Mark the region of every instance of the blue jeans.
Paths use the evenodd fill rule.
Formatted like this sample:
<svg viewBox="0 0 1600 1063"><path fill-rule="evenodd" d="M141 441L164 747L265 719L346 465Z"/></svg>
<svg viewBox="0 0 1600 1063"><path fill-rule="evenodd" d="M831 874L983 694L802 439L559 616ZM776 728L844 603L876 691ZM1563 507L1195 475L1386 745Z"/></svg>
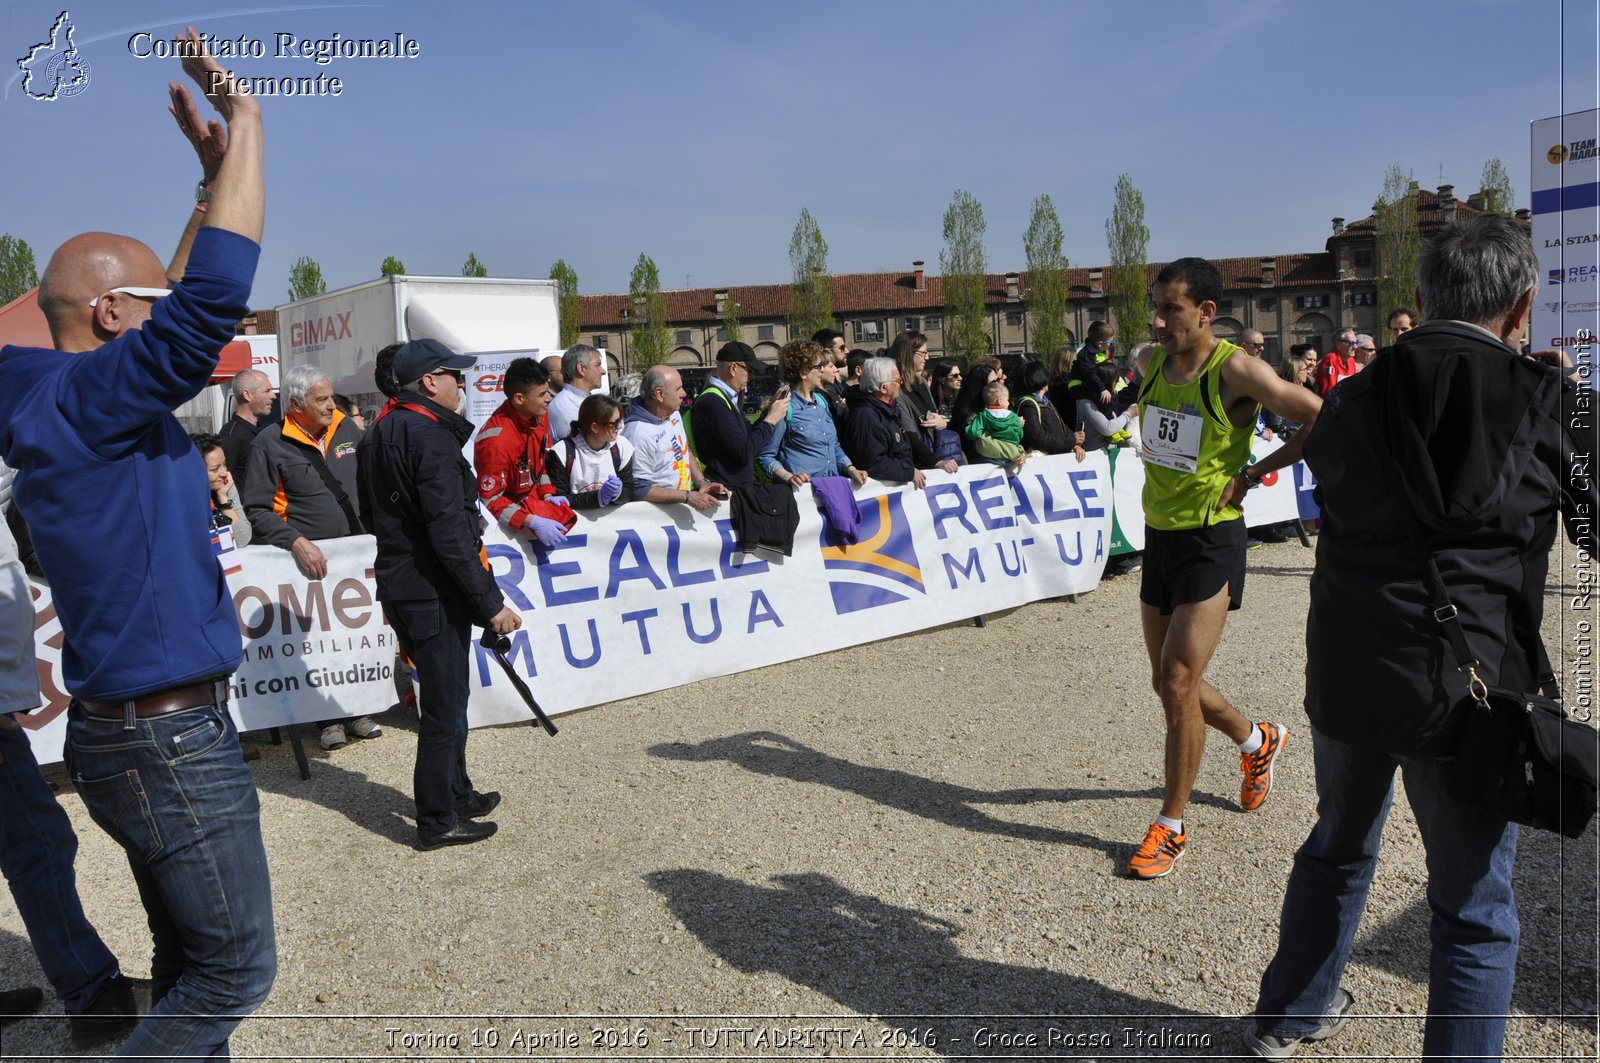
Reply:
<svg viewBox="0 0 1600 1063"><path fill-rule="evenodd" d="M78 843L70 821L40 771L26 729L0 731L0 865L41 966L67 1013L84 1012L107 981L120 972L118 963L85 916L75 884L74 861Z"/></svg>
<svg viewBox="0 0 1600 1063"><path fill-rule="evenodd" d="M206 706L146 719L108 720L87 716L75 700L70 707L65 759L74 784L94 821L125 849L154 939L152 966L154 1007L121 1048L119 1056L227 1058L228 1036L241 1019L264 1000L276 974L275 941L267 861L259 825L259 801L252 775L242 759L236 730L224 707Z"/></svg>
<svg viewBox="0 0 1600 1063"><path fill-rule="evenodd" d="M1448 794L1446 767L1342 743L1312 729L1319 819L1295 857L1282 910L1279 950L1263 976L1256 1014L1260 1030L1285 1037L1303 1036L1316 1030L1338 988L1374 875L1382 829L1392 801L1394 772L1398 766L1424 842L1428 875L1427 898L1432 911L1429 995L1422 1054L1460 1059L1500 1060L1520 938L1512 887L1517 831L1515 824L1457 802Z"/></svg>
<svg viewBox="0 0 1600 1063"><path fill-rule="evenodd" d="M474 788L464 761L468 735L469 663L472 617L466 606L452 597L442 600L397 600L383 603L384 614L416 668L419 688L419 725L413 783L419 832L433 834L449 831L457 822L456 806L470 797Z"/></svg>

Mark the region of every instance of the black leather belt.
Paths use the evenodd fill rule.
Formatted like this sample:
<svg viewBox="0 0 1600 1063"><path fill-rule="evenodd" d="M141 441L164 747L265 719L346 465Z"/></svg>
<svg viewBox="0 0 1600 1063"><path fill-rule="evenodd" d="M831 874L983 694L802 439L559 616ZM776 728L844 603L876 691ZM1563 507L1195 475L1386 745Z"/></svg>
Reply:
<svg viewBox="0 0 1600 1063"><path fill-rule="evenodd" d="M78 698L78 703L87 715L103 719L124 719L129 703L133 708L133 715L138 718L149 718L209 705L226 705L228 685L224 677L158 691L136 698L123 701L103 701Z"/></svg>

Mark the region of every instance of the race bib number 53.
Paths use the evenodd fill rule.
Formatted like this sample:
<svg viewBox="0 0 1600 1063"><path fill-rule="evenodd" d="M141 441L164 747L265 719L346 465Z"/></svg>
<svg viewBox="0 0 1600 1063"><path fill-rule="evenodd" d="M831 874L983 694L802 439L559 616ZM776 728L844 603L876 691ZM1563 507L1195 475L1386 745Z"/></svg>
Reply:
<svg viewBox="0 0 1600 1063"><path fill-rule="evenodd" d="M1147 403L1143 408L1141 432L1143 460L1186 473L1195 473L1200 448L1203 423L1200 415L1164 409Z"/></svg>

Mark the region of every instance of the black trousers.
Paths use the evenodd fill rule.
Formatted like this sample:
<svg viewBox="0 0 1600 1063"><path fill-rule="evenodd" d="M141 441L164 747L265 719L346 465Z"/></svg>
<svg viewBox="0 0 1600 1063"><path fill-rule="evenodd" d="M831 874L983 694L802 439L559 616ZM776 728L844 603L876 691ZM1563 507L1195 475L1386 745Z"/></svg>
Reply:
<svg viewBox="0 0 1600 1063"><path fill-rule="evenodd" d="M384 601L384 614L416 668L419 685L419 733L413 783L419 832L432 834L449 830L457 821L456 806L471 795L473 788L466 766L465 753L468 732L469 660L472 618L465 605L454 599L423 601Z"/></svg>

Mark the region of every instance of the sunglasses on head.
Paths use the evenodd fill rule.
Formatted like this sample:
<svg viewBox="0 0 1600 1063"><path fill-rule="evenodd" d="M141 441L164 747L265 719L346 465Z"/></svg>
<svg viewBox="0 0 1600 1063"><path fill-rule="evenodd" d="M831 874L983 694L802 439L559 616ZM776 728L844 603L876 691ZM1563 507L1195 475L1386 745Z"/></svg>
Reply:
<svg viewBox="0 0 1600 1063"><path fill-rule="evenodd" d="M104 295L125 294L155 300L171 295L171 289L133 286L124 286L110 289L103 295L89 302L89 307L93 309Z"/></svg>

